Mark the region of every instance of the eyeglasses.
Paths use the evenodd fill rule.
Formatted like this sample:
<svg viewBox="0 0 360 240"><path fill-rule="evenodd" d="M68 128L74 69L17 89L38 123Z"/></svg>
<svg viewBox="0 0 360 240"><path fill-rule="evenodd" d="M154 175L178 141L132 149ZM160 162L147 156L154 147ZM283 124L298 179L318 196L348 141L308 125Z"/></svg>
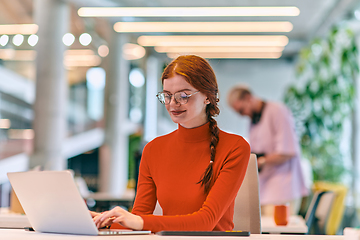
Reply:
<svg viewBox="0 0 360 240"><path fill-rule="evenodd" d="M156 96L161 103L166 105L170 104L172 96L174 96L174 99L176 103L185 104L187 103L189 98L193 95L194 95L200 91L198 91L188 95L184 92L180 91L173 94L171 94L164 92L159 92Z"/></svg>

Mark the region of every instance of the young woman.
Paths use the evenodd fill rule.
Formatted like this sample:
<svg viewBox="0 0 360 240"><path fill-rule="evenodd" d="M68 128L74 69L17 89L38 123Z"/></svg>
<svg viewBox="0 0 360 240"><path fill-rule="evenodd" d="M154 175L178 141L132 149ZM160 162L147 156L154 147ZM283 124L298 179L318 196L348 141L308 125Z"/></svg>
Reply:
<svg viewBox="0 0 360 240"><path fill-rule="evenodd" d="M157 138L147 144L144 149L140 167L137 194L132 213L126 211L119 207L103 213L92 213L95 222L99 228L104 226L120 224L124 227L136 230L149 230L156 232L163 230L206 231L224 231L233 229L234 200L243 180L248 164L250 153L250 146L242 137L222 131L218 128L217 123L213 117L219 113L218 102L218 88L215 75L209 63L203 58L192 55L178 57L169 64L164 71L162 77L163 91L157 95L160 102L164 104L172 120L178 124L178 129L171 133ZM163 216L157 216L152 214L158 200L163 210Z"/></svg>

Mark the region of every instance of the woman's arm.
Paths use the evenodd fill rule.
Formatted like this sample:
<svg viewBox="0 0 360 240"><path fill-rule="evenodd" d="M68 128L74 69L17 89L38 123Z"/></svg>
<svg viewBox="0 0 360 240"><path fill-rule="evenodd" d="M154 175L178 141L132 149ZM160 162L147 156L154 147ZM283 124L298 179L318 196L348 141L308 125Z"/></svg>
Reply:
<svg viewBox="0 0 360 240"><path fill-rule="evenodd" d="M289 160L295 156L295 154L288 154L270 153L272 154L267 154L258 158L258 166L259 168L263 166L265 163L274 164L281 164Z"/></svg>
<svg viewBox="0 0 360 240"><path fill-rule="evenodd" d="M275 105L272 109L270 117L272 131L273 133L274 148L273 152L269 152L263 157L258 157L258 166L260 167L265 164L281 164L289 160L294 157L299 149L299 145L296 134L295 129L294 121L292 117L291 112L284 105Z"/></svg>

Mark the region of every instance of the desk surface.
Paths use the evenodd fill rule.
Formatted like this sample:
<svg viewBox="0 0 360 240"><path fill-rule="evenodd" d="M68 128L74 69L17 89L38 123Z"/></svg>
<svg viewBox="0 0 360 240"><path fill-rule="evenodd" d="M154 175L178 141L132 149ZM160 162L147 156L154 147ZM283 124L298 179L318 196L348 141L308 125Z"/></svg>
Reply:
<svg viewBox="0 0 360 240"><path fill-rule="evenodd" d="M41 240L64 239L69 240L90 239L94 239L94 237L98 240L111 240L115 239L130 240L168 240L166 239L175 240L185 240L183 239L192 240L196 240L200 239L204 240L225 239L241 239L245 240L248 239L255 240L253 239L282 240L344 240L344 236L322 235L287 235L265 234L253 234L249 237L194 237L160 236L152 234L150 235L141 235L123 236L87 236L79 235L57 234L30 232L24 230L16 229L0 229L0 239L22 240L31 239Z"/></svg>
<svg viewBox="0 0 360 240"><path fill-rule="evenodd" d="M263 233L289 233L304 234L308 232L308 227L307 227L304 219L300 216L290 216L288 224L285 226L278 226L276 225L274 220L272 217L262 216L261 219L261 229Z"/></svg>
<svg viewBox="0 0 360 240"><path fill-rule="evenodd" d="M0 208L0 228L22 228L31 226L26 215L19 214L15 213L11 213L8 208Z"/></svg>

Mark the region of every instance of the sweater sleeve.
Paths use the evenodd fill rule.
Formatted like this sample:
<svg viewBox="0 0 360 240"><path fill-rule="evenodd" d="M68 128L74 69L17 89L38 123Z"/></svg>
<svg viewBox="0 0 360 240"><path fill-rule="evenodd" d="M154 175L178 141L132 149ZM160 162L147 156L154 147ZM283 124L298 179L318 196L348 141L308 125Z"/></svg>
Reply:
<svg viewBox="0 0 360 240"><path fill-rule="evenodd" d="M250 148L247 142L241 138L237 140L232 149L229 153L225 155L221 168L213 185L205 201L200 209L192 214L171 216L156 216L149 213L154 209L156 201L155 187L150 176L147 176L148 173L144 173L139 180L144 181L143 186L139 186L142 190L141 196L142 200L141 203L137 202L137 207L134 213L140 215L144 221L144 230L150 230L153 232L157 232L163 230L204 231L212 231L216 225L234 200L241 185L244 178L248 163L250 154ZM144 165L141 170L146 172L146 166ZM145 188L149 188L149 190L144 190Z"/></svg>
<svg viewBox="0 0 360 240"><path fill-rule="evenodd" d="M148 165L147 158L149 154L151 146L150 144L145 146L143 151L142 158L140 163L140 167L138 180L137 193L134 205L134 210L133 208L132 213L137 215L144 214L152 214L154 210L156 203L157 199L156 194L156 186L151 176L150 169Z"/></svg>

